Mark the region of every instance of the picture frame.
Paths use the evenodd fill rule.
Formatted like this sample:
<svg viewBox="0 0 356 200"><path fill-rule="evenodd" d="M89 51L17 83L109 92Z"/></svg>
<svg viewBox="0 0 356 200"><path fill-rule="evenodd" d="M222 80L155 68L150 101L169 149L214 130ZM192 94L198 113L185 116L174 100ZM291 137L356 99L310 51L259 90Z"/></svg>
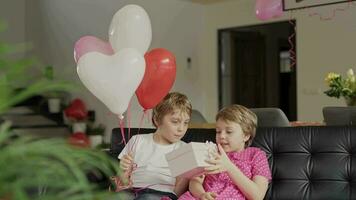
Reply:
<svg viewBox="0 0 356 200"><path fill-rule="evenodd" d="M282 0L283 11L287 11L294 10L302 9L314 7L323 6L341 3L345 3L349 2L356 1L356 0Z"/></svg>

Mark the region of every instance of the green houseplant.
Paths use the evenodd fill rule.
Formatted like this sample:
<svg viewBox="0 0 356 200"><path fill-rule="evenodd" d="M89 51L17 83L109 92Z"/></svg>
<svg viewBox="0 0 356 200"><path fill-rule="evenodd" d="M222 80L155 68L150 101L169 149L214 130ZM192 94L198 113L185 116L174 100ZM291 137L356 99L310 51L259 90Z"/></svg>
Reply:
<svg viewBox="0 0 356 200"><path fill-rule="evenodd" d="M89 172L109 176L118 174L119 170L116 162L110 159L107 155L102 152L70 146L65 140L57 139L36 139L24 136L19 137L12 134L11 127L11 122L5 121L1 121L0 127L0 200L25 200L34 199L55 200L59 199L74 200L110 199L112 194L99 188L88 180L87 175ZM41 79L37 80L26 73L29 68L36 64L35 60L31 59L10 60L6 56L15 52L13 46L0 41L0 115L18 103L34 95L41 94L53 91L66 91L73 86L69 83L58 81L49 81L45 79ZM19 92L15 92L17 87L13 86L23 77L27 87ZM3 28L3 24L0 24L0 28Z"/></svg>
<svg viewBox="0 0 356 200"><path fill-rule="evenodd" d="M105 131L105 126L102 124L97 125L91 124L88 125L87 134L88 136L92 147L96 147L101 146L103 142L103 138Z"/></svg>
<svg viewBox="0 0 356 200"><path fill-rule="evenodd" d="M326 83L329 87L329 89L328 90L324 92L327 96L339 98L343 96L348 106L356 106L356 79L354 74L353 69L349 69L347 72L346 78L344 78L339 74L332 72L328 73L325 79Z"/></svg>
<svg viewBox="0 0 356 200"><path fill-rule="evenodd" d="M47 100L48 107L48 111L51 113L57 113L61 111L61 101L64 95L64 93L60 91L49 91L45 93L44 94L44 95ZM47 67L46 65L44 72L43 72L45 79L49 81L50 82L54 82L54 77L53 66L49 65Z"/></svg>

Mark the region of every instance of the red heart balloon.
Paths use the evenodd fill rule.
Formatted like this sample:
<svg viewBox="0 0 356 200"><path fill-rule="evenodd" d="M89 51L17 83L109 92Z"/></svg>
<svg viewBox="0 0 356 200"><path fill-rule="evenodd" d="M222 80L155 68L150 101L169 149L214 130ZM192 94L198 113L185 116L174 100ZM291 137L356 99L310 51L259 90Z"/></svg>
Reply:
<svg viewBox="0 0 356 200"><path fill-rule="evenodd" d="M81 99L74 99L71 103L69 107L64 110L66 117L77 120L78 121L86 119L88 114L86 107L84 103Z"/></svg>
<svg viewBox="0 0 356 200"><path fill-rule="evenodd" d="M150 109L156 106L167 94L173 85L176 75L176 61L175 57L172 53L165 49L161 48L156 48L145 54L146 67L144 77L136 91L137 97L140 104L145 110Z"/></svg>

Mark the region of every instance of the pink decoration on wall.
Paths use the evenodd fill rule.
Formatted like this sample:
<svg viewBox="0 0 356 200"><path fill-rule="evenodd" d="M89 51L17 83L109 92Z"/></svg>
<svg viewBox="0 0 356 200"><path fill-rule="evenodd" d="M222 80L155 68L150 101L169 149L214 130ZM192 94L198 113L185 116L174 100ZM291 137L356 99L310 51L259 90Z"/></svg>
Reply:
<svg viewBox="0 0 356 200"><path fill-rule="evenodd" d="M335 17L337 12L341 12L342 10L342 12L348 10L351 6L352 5L356 6L355 2L353 2L349 0L347 4L343 7L339 7L332 10L332 14L328 16L321 16L323 15L318 12L314 12L310 13L309 14L310 17L317 16L318 16L321 21L326 21L331 20Z"/></svg>
<svg viewBox="0 0 356 200"><path fill-rule="evenodd" d="M264 21L273 18L277 18L283 15L283 13L282 0L256 0L256 2L255 9L257 18Z"/></svg>

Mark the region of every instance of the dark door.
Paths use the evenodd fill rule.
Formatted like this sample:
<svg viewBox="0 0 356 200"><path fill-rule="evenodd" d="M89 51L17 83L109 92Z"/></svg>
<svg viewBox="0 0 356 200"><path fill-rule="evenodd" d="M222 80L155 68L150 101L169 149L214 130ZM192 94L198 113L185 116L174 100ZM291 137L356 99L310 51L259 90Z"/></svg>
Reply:
<svg viewBox="0 0 356 200"><path fill-rule="evenodd" d="M233 44L231 49L232 61L231 59L232 69L231 67L232 73L232 102L243 105L247 107L264 107L265 105L265 62L265 39L263 35L257 32L236 32L232 34Z"/></svg>
<svg viewBox="0 0 356 200"><path fill-rule="evenodd" d="M295 20L243 27L238 27L223 29L218 31L219 43L219 108L233 104L241 104L249 108L272 107L276 107L281 108L288 117L291 122L297 119L296 67L296 63L292 64L291 55L296 59L295 30Z"/></svg>

